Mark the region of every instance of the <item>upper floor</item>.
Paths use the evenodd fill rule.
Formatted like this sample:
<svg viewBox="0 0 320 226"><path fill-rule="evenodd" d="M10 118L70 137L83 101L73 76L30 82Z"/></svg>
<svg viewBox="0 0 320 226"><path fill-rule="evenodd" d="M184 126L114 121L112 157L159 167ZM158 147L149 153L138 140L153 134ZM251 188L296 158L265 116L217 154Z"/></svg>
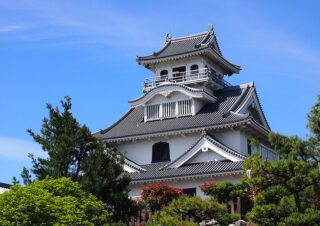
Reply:
<svg viewBox="0 0 320 226"><path fill-rule="evenodd" d="M145 82L143 83L144 87L143 91L145 92L157 86L166 82L179 83L193 87L199 87L208 86L215 89L223 88L230 85L223 79L225 75L230 76L235 73L239 73L241 69L240 67L231 63L223 57L215 35L211 25L210 29L206 32L198 34L176 38L171 38L168 33L166 36L165 42L161 50L150 55L149 56L137 57L137 62L145 67L154 73L154 76L147 78Z"/></svg>

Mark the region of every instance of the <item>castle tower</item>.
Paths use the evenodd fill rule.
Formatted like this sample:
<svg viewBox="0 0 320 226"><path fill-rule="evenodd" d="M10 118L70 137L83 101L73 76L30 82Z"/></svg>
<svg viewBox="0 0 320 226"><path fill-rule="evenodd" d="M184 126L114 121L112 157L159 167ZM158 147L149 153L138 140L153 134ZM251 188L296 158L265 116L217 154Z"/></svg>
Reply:
<svg viewBox="0 0 320 226"><path fill-rule="evenodd" d="M172 38L167 34L162 49L148 56L137 57L137 62L151 71L154 76L145 80L143 88L143 94L139 97L130 101L130 110L111 126L94 134L101 137L106 143L114 146L126 156L124 169L130 173L133 185L130 193L130 197L139 197L143 186L161 181L170 185L181 188L189 195L197 195L205 197L198 187L206 182L230 181L234 182L239 181L243 174L242 163L245 159L247 154L258 152L266 159L272 160L278 158L277 154L271 149L267 139L270 129L260 104L254 83L231 86L224 78L240 72L241 68L231 63L223 57L212 27L207 32L178 38ZM248 144L252 138L259 140L259 145L252 147Z"/></svg>

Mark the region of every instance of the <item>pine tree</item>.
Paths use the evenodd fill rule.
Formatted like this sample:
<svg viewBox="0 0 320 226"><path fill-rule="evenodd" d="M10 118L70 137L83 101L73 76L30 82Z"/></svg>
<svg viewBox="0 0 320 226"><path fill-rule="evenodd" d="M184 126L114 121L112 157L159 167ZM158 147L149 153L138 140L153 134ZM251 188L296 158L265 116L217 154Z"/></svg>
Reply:
<svg viewBox="0 0 320 226"><path fill-rule="evenodd" d="M23 169L21 173L21 178L22 176L24 185L30 185L32 182L31 176L28 169L25 167L23 167Z"/></svg>
<svg viewBox="0 0 320 226"><path fill-rule="evenodd" d="M79 182L85 190L91 193L107 204L111 208L122 212L122 204L125 203L126 207L130 206L131 202L128 198L130 180L129 175L123 170L124 157L114 148L110 147L106 149L102 140L92 135L88 127L79 123L73 116L71 112L71 98L65 96L65 101L60 101L64 111L60 111L58 107L54 108L48 103L47 106L49 113L49 117L43 119L41 134L36 134L30 129L27 130L34 140L42 146L43 151L48 154L48 158L37 158L29 153L29 155L32 160L33 165L31 170L37 180L42 180L48 176L55 178L67 177ZM24 169L22 176L25 182L30 183L29 174Z"/></svg>
<svg viewBox="0 0 320 226"><path fill-rule="evenodd" d="M244 170L251 169L252 179L248 182L253 184L257 194L255 200L255 205L251 212L247 215L250 220L262 225L316 225L320 224L320 213L318 200L320 193L320 172L318 167L319 163L320 127L320 95L308 116L309 122L307 126L311 133L308 140L303 140L296 136L288 137L275 133L269 134L269 140L272 146L280 154L280 159L272 162L264 160L256 153L247 160L244 165Z"/></svg>

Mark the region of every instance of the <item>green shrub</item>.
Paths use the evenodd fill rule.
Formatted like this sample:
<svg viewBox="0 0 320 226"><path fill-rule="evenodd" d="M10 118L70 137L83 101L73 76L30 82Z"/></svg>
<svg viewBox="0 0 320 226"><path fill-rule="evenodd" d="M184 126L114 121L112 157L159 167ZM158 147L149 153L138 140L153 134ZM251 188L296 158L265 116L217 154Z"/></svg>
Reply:
<svg viewBox="0 0 320 226"><path fill-rule="evenodd" d="M207 220L214 219L219 222L220 225L227 225L239 219L239 215L235 214L228 214L225 204L220 204L216 201L211 199L202 199L198 196L192 197L180 196L178 199L174 200L166 207L161 210L156 212L153 219L153 224L149 224L152 225L196 225L203 220ZM181 221L188 218L193 218L195 222L185 221Z"/></svg>
<svg viewBox="0 0 320 226"><path fill-rule="evenodd" d="M46 178L46 179L32 183L28 186L24 187L17 185L12 186L10 190L0 195L0 225L86 225L102 225L111 224L111 214L105 210L105 204L100 201L94 196L83 191L80 184L76 182L72 182L70 178L52 179Z"/></svg>

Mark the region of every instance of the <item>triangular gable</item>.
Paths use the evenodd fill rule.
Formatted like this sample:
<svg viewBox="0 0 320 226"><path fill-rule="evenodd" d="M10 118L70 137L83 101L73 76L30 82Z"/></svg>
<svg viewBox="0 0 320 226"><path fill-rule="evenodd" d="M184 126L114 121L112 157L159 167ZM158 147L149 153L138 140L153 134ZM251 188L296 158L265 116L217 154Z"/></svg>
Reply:
<svg viewBox="0 0 320 226"><path fill-rule="evenodd" d="M176 159L163 167L162 168L162 169L167 168L177 168L184 164L185 164L189 161L190 161L202 152L212 151L226 160L229 160L233 162L242 161L246 158L245 157L239 153L229 148L208 135L207 134L203 134L193 146L191 147L184 153Z"/></svg>
<svg viewBox="0 0 320 226"><path fill-rule="evenodd" d="M270 128L267 121L261 106L259 99L257 95L256 89L253 82L246 84L247 88L245 86L246 92L244 92L245 95L240 97L238 101L235 104L230 110L230 112L242 114L250 114L256 121L267 129L270 130Z"/></svg>

